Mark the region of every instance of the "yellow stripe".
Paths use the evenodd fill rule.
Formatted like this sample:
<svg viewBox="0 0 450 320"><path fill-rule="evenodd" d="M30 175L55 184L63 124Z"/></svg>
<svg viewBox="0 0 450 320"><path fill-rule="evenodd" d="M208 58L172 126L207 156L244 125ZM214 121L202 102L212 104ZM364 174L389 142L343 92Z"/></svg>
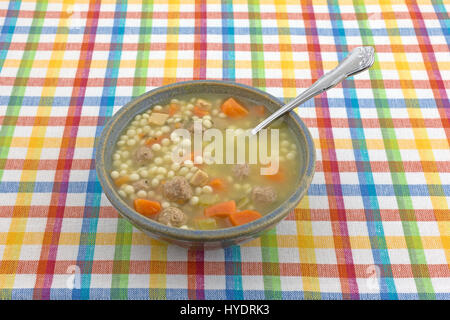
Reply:
<svg viewBox="0 0 450 320"><path fill-rule="evenodd" d="M398 67L399 79L402 79L402 89L404 98L417 99L417 95L415 90L412 82L413 76L409 68L409 63L404 50L400 51L393 51L394 61ZM416 127L412 128L415 139L415 143L419 156L422 161L431 161L434 165L433 143L428 137L428 132L424 125L421 127ZM450 227L450 222L448 221L436 221L441 237L442 244L438 248L444 247L447 261L450 265L450 248L448 245L448 238ZM448 204L445 196L440 196L430 195L431 204L435 210L448 210ZM436 167L436 173L429 170L423 173L426 181L428 185L442 185L439 172ZM422 112L420 108L414 108L406 107L410 119L418 119L423 120ZM402 43L402 38L399 36L389 36L390 43L398 48L403 48ZM398 27L396 19L385 19L387 29L397 30ZM392 11L392 5L383 1L380 4L382 12ZM448 140L447 147L448 149Z"/></svg>
<svg viewBox="0 0 450 320"><path fill-rule="evenodd" d="M297 93L295 83L295 76L292 49L291 43L291 38L290 34L278 34L279 43L280 47L285 48L289 48L289 50L280 50L280 60L282 76L282 82L289 81L291 82L287 83L283 83L283 92L284 98L293 98L297 96ZM277 25L279 30L290 30L289 21L288 19L283 19L283 17L287 15L286 1L276 1L276 7L275 7L277 19ZM265 67L270 64L268 61L265 61Z"/></svg>
<svg viewBox="0 0 450 320"><path fill-rule="evenodd" d="M278 246L282 248L299 248L300 257L300 261L308 261L312 263L316 263L316 259L314 249L335 249L333 236L316 236L312 235L311 223L299 221L297 224L297 235L277 235ZM19 245L41 245L44 237L44 232L16 232L11 231L0 233L0 245L16 246ZM140 232L133 233L132 245L151 246L151 257L152 261L166 261L167 251L167 245L151 238ZM60 234L60 239L58 245L74 246L78 246L80 236L79 232L65 232ZM368 236L349 236L352 249L360 249L371 250L372 247ZM402 234L398 236L385 236L388 249L408 249L405 238ZM102 246L115 246L116 233L96 233L96 245ZM421 236L424 249L442 249L442 240L440 236ZM151 279L152 288L159 288L164 287L165 278L158 277ZM246 247L259 247L260 243L259 238L243 244ZM446 236L444 240L448 242L450 237ZM306 206L306 202L305 204L300 207Z"/></svg>
<svg viewBox="0 0 450 320"><path fill-rule="evenodd" d="M178 48L173 50L166 50L166 54L164 64L164 72L163 85L169 84L175 80L177 76L178 58ZM173 45L177 45L179 40L178 32L168 32L167 35L167 44ZM176 1L172 1L168 6L168 12L176 13L180 13L180 4L178 0ZM172 17L167 20L168 27L175 30L179 30L179 19L177 16L176 18Z"/></svg>
<svg viewBox="0 0 450 320"><path fill-rule="evenodd" d="M299 251L299 258L302 263L308 263L315 267L317 263L315 252L315 247L313 241L311 241L313 238L313 233L310 212L311 211L307 210L308 216L306 220L297 219L296 223L297 227L297 244ZM316 277L310 277L304 276L302 277L304 292L320 292L320 286L318 273ZM306 195L299 204L297 208L302 209L309 209L309 197ZM304 298L311 299L317 299L321 296L310 296ZM307 247L303 247L307 243L310 245ZM317 271L317 269L313 271Z"/></svg>
<svg viewBox="0 0 450 320"><path fill-rule="evenodd" d="M4 242L5 248L3 254L2 260L13 261L18 262L20 255L22 246L26 237L28 237L28 233L25 233L28 217L16 217L11 220L9 231ZM27 139L28 143L25 147L28 147L25 159L39 159L44 145L44 139L46 131L46 125L42 126L33 126L31 138ZM59 70L62 65L65 51L63 50L53 50L47 68L46 79L57 79L59 75ZM32 196L39 197L39 194L27 193L18 192L16 200L16 205L24 206L29 208L31 204ZM21 174L20 181L36 181L37 170L24 170ZM51 85L44 84L41 96L46 97L54 97L56 88L51 80ZM0 274L0 288L13 288L15 277L9 277L5 278ZM49 117L51 108L46 106L38 106L36 117ZM60 13L58 29L67 27L68 19L61 16L66 12L67 4L64 4L62 12ZM60 43L67 43L68 32L58 32L55 37L55 42Z"/></svg>
<svg viewBox="0 0 450 320"><path fill-rule="evenodd" d="M292 61L294 69L305 70L305 75L303 79L309 79L310 65L308 61ZM265 59L265 69L271 69L278 70L282 69L282 62L279 60L269 60ZM193 63L193 59L183 59L183 57L179 57L177 61L177 68L192 68ZM92 60L90 68L93 69L106 69L107 65L107 60ZM240 69L252 69L251 60L240 60L235 62L235 68ZM223 60L208 59L207 64L208 69L212 68L221 69L223 66ZM21 60L15 59L9 59L4 62L4 68L19 68ZM423 63L415 62L411 62L409 70L427 71ZM120 69L133 68L136 62L135 60L121 60ZM322 62L325 70L331 70L336 66L338 62L337 60L329 61L323 60ZM383 70L397 70L396 62L382 61L383 66ZM65 60L64 69L77 68L78 60ZM35 60L33 63L32 68L37 69L49 63L49 60ZM439 68L441 71L450 70L450 62L444 61L439 61L440 66ZM165 59L156 59L151 61L156 66L164 65Z"/></svg>

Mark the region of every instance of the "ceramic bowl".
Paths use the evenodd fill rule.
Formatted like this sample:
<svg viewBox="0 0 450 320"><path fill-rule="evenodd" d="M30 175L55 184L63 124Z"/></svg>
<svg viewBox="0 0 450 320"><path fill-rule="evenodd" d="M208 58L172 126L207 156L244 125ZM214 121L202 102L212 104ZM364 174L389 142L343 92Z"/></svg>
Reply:
<svg viewBox="0 0 450 320"><path fill-rule="evenodd" d="M115 113L105 125L96 145L96 169L99 180L106 196L120 215L136 227L151 237L185 247L207 249L225 247L242 243L260 236L264 232L273 227L290 213L298 204L306 192L314 175L315 163L315 147L309 130L300 118L293 111L283 117L295 135L301 167L296 184L295 192L284 202L274 210L261 218L245 225L215 230L189 230L171 227L161 224L138 213L122 200L114 187L114 183L110 177L113 149L121 134L135 116L142 113L157 104L163 104L181 95L210 93L225 94L238 98L243 98L264 106L273 111L282 106L282 102L266 92L244 85L231 82L210 80L198 80L177 83L160 87L150 91L132 100Z"/></svg>

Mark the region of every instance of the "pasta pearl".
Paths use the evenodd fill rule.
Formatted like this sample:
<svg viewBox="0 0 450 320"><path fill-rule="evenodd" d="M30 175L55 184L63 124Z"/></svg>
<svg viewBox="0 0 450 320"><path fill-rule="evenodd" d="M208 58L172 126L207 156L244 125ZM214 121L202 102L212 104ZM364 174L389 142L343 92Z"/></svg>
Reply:
<svg viewBox="0 0 450 320"><path fill-rule="evenodd" d="M159 180L157 178L153 178L151 182L153 187L157 187L159 184Z"/></svg>
<svg viewBox="0 0 450 320"><path fill-rule="evenodd" d="M113 171L111 172L111 176L113 179L117 179L120 175L118 171Z"/></svg>
<svg viewBox="0 0 450 320"><path fill-rule="evenodd" d="M193 196L189 201L190 204L193 205L197 205L199 202L199 198L197 196Z"/></svg>
<svg viewBox="0 0 450 320"><path fill-rule="evenodd" d="M136 181L140 179L140 176L136 173L132 173L130 176L130 180L132 181Z"/></svg>
<svg viewBox="0 0 450 320"><path fill-rule="evenodd" d="M152 145L152 150L155 151L160 151L161 149L161 145L157 143L156 143Z"/></svg>
<svg viewBox="0 0 450 320"><path fill-rule="evenodd" d="M135 190L134 190L133 186L129 185L125 185L124 190L127 194L131 194L134 193Z"/></svg>
<svg viewBox="0 0 450 320"><path fill-rule="evenodd" d="M213 190L211 186L205 185L207 186L203 186L202 191L207 194L209 194L213 192Z"/></svg>
<svg viewBox="0 0 450 320"><path fill-rule="evenodd" d="M147 196L147 192L144 190L139 190L136 195L138 196L136 197L142 198L146 198Z"/></svg>

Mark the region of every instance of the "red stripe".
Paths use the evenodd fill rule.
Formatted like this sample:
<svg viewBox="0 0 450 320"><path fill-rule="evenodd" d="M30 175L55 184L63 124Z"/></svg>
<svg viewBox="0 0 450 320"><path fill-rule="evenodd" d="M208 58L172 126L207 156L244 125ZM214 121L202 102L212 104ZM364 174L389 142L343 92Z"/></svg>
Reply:
<svg viewBox="0 0 450 320"><path fill-rule="evenodd" d="M442 126L446 132L447 138L450 142L450 103L446 91L446 87L441 75L439 67L437 63L435 53L434 55L435 48L431 44L423 17L417 4L416 1L412 1L410 6L408 6L409 12L411 16L420 50L425 64L430 86L431 86L442 122Z"/></svg>
<svg viewBox="0 0 450 320"><path fill-rule="evenodd" d="M59 239L65 210L65 205L67 196L68 184L74 151L87 82L92 55L94 48L100 3L90 3L88 19L87 18L83 42L83 51L81 52L72 92L69 110L64 129L63 137L55 175L55 181L52 193L51 202L48 215L37 272L37 276L33 296L34 299L50 299L50 290L53 278Z"/></svg>
<svg viewBox="0 0 450 320"><path fill-rule="evenodd" d="M342 292L344 299L359 299L358 289L352 255L350 240L346 223L346 212L342 194L339 172L339 168L337 165L336 156L332 126L326 92L319 97L315 99L316 113L318 118L319 134L323 160L322 160L327 188L329 207L331 210L330 214L337 261ZM308 50L310 59L312 80L314 81L323 75L323 68L321 56L322 51L317 32L314 10L311 2L307 5L302 4L303 18L306 27Z"/></svg>
<svg viewBox="0 0 450 320"><path fill-rule="evenodd" d="M383 80L384 85L390 89L414 88L417 89L432 89L429 84L429 80L411 80L408 85L402 84L402 80ZM176 78L159 77L155 76L150 79L143 79L131 77L122 77L117 80L117 87L126 86L132 86L134 81L138 80L144 82L149 86L160 86L168 79L175 80ZM198 80L206 78L206 60L206 51L201 50L195 53L194 70L194 78ZM289 87L308 87L311 83L309 78L297 78L295 79L289 79ZM265 80L268 87L277 87L282 88L286 78L273 78L267 77ZM48 80L43 77L34 77L29 79L28 87L43 87ZM354 80L356 89L369 89L373 88L373 84L368 80ZM73 87L73 78L64 78L60 77L55 85L59 87ZM103 87L104 78L89 78L87 84L90 87ZM0 85L7 86L12 86L17 78L11 77L2 77L0 80ZM239 78L238 82L246 84L250 84L254 78ZM186 78L180 77L176 79L186 81L192 78ZM443 103L442 99L437 99L438 103ZM339 84L337 88L342 87Z"/></svg>
<svg viewBox="0 0 450 320"><path fill-rule="evenodd" d="M437 220L436 215L442 219L448 216L448 211L443 209L442 210L422 209L407 210L391 209L380 209L381 221L407 221L408 217L416 217L412 221L434 222ZM49 209L49 206L22 206L18 205L14 207L0 207L0 218L10 218L15 210L16 217L43 218L47 218ZM295 220L300 221L330 221L330 213L335 209L297 209L287 216L286 221L291 221ZM366 221L365 213L364 209L346 209L346 217L348 222L358 221L362 222ZM66 206L66 211L63 218L69 218L76 219L83 218L85 206ZM108 219L117 219L119 215L113 207L109 206L101 206L99 213L99 218Z"/></svg>
<svg viewBox="0 0 450 320"><path fill-rule="evenodd" d="M386 14L386 19L399 20L409 20L410 18L408 12L392 12L388 11ZM294 20L302 20L302 13L287 12L285 17L280 19ZM152 16L156 19L167 19L174 14L171 12L154 12ZM354 13L340 13L340 19L353 21L357 20L357 15ZM247 20L248 16L247 12L234 12L233 14L234 20ZM114 11L102 11L99 16L100 19L114 19ZM21 18L32 18L34 11L28 10L20 10L18 17ZM259 14L263 20L270 19L279 19L276 17L276 13L268 12L263 12ZM179 12L179 19L193 19L195 16L195 12ZM315 13L316 20L318 21L322 20L329 21L330 17L330 13ZM59 17L60 11L46 11L46 19L56 19ZM219 11L208 11L208 19L220 19L222 13ZM422 15L424 19L437 20L436 15L432 12L424 12ZM139 19L141 14L140 12L127 12L127 19ZM79 14L80 18L86 18L88 13L82 10ZM0 17L5 17L8 11L3 8L0 12Z"/></svg>
<svg viewBox="0 0 450 320"><path fill-rule="evenodd" d="M197 0L195 6L195 27L194 50L194 58L193 79L199 80L200 79L206 79L206 4L204 0ZM196 250L190 249L188 252L188 266L187 270L188 278L188 299L205 299L204 286L204 252L201 250Z"/></svg>
<svg viewBox="0 0 450 320"><path fill-rule="evenodd" d="M174 43L158 42L152 42L149 49L153 51L180 50L193 50L196 43L188 42L182 42L182 37L179 42ZM52 51L55 45L60 48L64 48L69 51L78 51L84 45L80 43L68 43L66 47L63 43L42 42L37 45L36 51ZM278 52L287 50L285 47L278 44L262 44L261 51L268 52ZM378 44L374 46L377 53L392 53L396 48L389 45ZM250 43L234 43L235 51L249 52L253 50ZM27 43L15 41L16 42L11 43L9 51L25 51ZM95 45L95 50L100 52L103 51L109 52L110 43L98 41ZM299 52L304 51L308 51L308 45L306 44L296 43L288 45L295 51ZM123 51L139 51L139 44L135 43L123 43ZM410 53L420 53L421 51L420 47L416 45L410 45L406 44L404 47L404 51ZM208 42L207 46L209 50L222 50L223 46L222 42ZM335 45L321 44L321 48L322 52L336 53L336 49ZM445 44L433 44L433 48L434 52L448 52L448 46Z"/></svg>
<svg viewBox="0 0 450 320"><path fill-rule="evenodd" d="M60 126L64 125L66 121L66 117L60 116L51 116L47 117L39 116L33 117L23 116L19 116L16 122L16 126ZM414 126L411 124L419 120L423 122L426 128L442 128L442 119L432 119L400 118L392 119L393 128L411 128ZM97 126L98 116L83 116L80 120L79 125L80 127L87 126ZM349 128L349 118L333 118L333 126L337 128ZM361 119L364 128L380 128L380 124L378 119L372 119ZM315 118L302 117L302 119L308 127L316 128L323 122L320 122ZM4 121L5 116L0 116L0 123ZM310 80L307 80L308 84L310 84ZM20 137L20 135L16 135L16 137Z"/></svg>
<svg viewBox="0 0 450 320"><path fill-rule="evenodd" d="M207 44L206 40L207 34L206 35L207 29L206 22L207 24L206 13L206 4L204 0L197 0L195 6L195 27L194 50L194 61L193 80L201 80L206 79L206 54Z"/></svg>
<svg viewBox="0 0 450 320"><path fill-rule="evenodd" d="M340 278L340 273L339 269L346 265L336 264L323 264L293 263L281 262L276 264L279 266L280 276L295 277L302 277ZM412 269L418 267L427 267L431 278L437 279L450 277L450 272L447 264L409 265L411 264L392 264L392 274L394 278L402 279L413 279L413 274ZM6 270L1 274L34 274L37 267L38 261L32 260L18 260L17 271L11 270ZM183 275L189 273L189 262L181 261L167 261L166 275ZM94 260L92 268L92 276L112 273L114 260ZM263 271L263 262L242 262L242 276L260 276ZM132 260L129 266L129 274L148 274L152 261L144 260ZM225 263L221 261L211 261L205 263L204 275L222 275L225 271ZM55 261L54 275L67 275L67 268L71 265L77 264L75 260ZM368 275L366 271L370 264L354 264L355 276L360 279L367 279ZM10 260L6 260L5 263L10 264L15 261ZM317 273L313 272L316 267Z"/></svg>

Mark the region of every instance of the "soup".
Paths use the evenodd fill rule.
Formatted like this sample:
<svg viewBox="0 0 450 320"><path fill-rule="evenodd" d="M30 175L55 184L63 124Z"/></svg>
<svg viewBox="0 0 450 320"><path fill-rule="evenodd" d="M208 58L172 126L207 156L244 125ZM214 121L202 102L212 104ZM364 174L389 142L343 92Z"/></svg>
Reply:
<svg viewBox="0 0 450 320"><path fill-rule="evenodd" d="M277 207L293 194L300 166L295 136L281 119L272 124L270 128L253 136L248 131L269 115L264 106L257 105L251 101L217 94L206 94L201 96L181 96L162 104L156 105L134 118L123 132L114 147L111 175L118 193L127 204L139 213L162 224L177 228L209 230L243 225L260 218Z"/></svg>

